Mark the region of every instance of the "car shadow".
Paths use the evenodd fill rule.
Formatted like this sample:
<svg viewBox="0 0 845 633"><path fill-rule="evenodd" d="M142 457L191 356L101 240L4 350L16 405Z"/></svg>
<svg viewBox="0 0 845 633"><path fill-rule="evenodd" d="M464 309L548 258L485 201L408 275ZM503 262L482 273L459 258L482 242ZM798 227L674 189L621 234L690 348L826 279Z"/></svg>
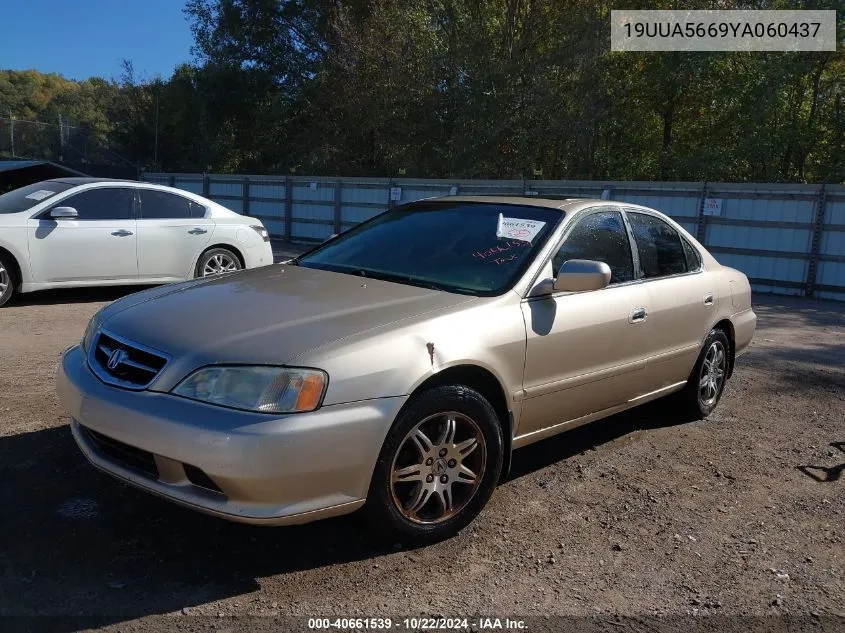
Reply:
<svg viewBox="0 0 845 633"><path fill-rule="evenodd" d="M9 536L0 541L0 616L41 614L61 617L50 619L51 630L72 631L90 627L94 616L99 626L178 610L258 591L260 578L375 558L407 548L374 536L358 513L301 526L270 528L235 524L190 511L120 483L92 468L76 448L67 425L0 438L0 508L0 533ZM600 424L589 425L516 452L511 480L635 430L674 423L657 407L645 406L642 411L615 416Z"/></svg>
<svg viewBox="0 0 845 633"><path fill-rule="evenodd" d="M103 302L110 302L134 293L153 287L149 285L130 285L128 286L117 286L61 289L42 290L30 293L15 295L8 305L9 308L43 305L56 305Z"/></svg>
<svg viewBox="0 0 845 633"><path fill-rule="evenodd" d="M299 526L272 528L235 524L187 510L139 491L96 471L79 452L66 425L53 428L0 438L0 508L0 534L0 617L14 615L97 616L100 625L169 612L256 591L261 577L377 557L395 550L394 544L372 538L355 515ZM76 630L91 625L69 620L57 630Z"/></svg>
<svg viewBox="0 0 845 633"><path fill-rule="evenodd" d="M593 423L590 423L514 451L508 481L517 479L553 464L583 453L637 431L660 428L682 424L688 421L680 417L675 408L665 398L617 414Z"/></svg>

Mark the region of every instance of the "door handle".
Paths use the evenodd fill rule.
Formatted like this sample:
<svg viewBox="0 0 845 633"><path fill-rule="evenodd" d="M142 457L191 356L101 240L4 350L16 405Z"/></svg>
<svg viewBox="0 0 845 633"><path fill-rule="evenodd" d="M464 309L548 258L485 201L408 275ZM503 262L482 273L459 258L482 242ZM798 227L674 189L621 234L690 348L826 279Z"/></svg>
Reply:
<svg viewBox="0 0 845 633"><path fill-rule="evenodd" d="M646 320L648 315L647 311L645 307L633 308L629 316L629 323L633 324L642 322Z"/></svg>
<svg viewBox="0 0 845 633"><path fill-rule="evenodd" d="M706 293L703 298L703 302L705 306L712 306L714 303L714 298L713 293Z"/></svg>
<svg viewBox="0 0 845 633"><path fill-rule="evenodd" d="M110 233L114 236L122 237L126 236L130 236L133 235L133 231L123 230L120 230Z"/></svg>
<svg viewBox="0 0 845 633"><path fill-rule="evenodd" d="M189 234L197 235L204 234L208 232L206 229L198 228L198 227L188 231Z"/></svg>

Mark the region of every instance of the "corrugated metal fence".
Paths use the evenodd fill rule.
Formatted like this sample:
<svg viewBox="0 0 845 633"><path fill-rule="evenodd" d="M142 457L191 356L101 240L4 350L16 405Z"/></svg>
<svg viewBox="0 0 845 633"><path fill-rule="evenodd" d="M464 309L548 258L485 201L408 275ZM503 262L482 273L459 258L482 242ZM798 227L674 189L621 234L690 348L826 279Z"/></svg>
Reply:
<svg viewBox="0 0 845 633"><path fill-rule="evenodd" d="M261 218L274 238L298 242L317 242L369 218L394 205L426 197L461 194L585 196L631 202L655 208L674 218L695 236L724 264L736 267L748 275L757 291L845 300L845 185L828 185L504 180L455 181L420 179L289 177L146 173L144 179L204 195L238 212Z"/></svg>

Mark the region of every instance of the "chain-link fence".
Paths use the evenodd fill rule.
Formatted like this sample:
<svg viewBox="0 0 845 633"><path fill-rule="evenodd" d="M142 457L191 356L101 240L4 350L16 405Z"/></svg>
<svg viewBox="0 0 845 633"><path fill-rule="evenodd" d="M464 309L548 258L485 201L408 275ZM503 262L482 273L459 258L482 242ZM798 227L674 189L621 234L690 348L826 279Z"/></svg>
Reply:
<svg viewBox="0 0 845 633"><path fill-rule="evenodd" d="M82 144L81 150L85 152L86 134L81 134L78 127L73 126L47 123L39 121L17 120L13 118L0 116L0 158L7 159L25 159L34 158L48 160L62 160L66 152L72 151L70 144L71 137L77 145Z"/></svg>
<svg viewBox="0 0 845 633"><path fill-rule="evenodd" d="M110 149L106 140L100 138L91 130L84 126L72 125L60 120L55 123L18 119L8 116L0 116L0 160L18 159L45 160L58 162L92 176L128 178L135 179L139 173L137 165Z"/></svg>

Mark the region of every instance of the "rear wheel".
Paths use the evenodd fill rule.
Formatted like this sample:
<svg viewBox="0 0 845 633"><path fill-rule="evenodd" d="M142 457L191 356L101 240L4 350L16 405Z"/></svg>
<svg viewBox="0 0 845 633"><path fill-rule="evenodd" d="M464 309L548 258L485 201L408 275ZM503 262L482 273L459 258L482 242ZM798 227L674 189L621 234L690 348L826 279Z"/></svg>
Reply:
<svg viewBox="0 0 845 633"><path fill-rule="evenodd" d="M196 269L196 277L206 277L239 270L243 268L237 255L233 252L224 248L213 248L203 254L198 261Z"/></svg>
<svg viewBox="0 0 845 633"><path fill-rule="evenodd" d="M4 305L11 299L15 292L15 280L12 265L7 256L0 255L0 308Z"/></svg>
<svg viewBox="0 0 845 633"><path fill-rule="evenodd" d="M683 413L691 419L702 419L706 417L716 408L724 390L728 374L728 370L730 342L725 332L719 329L713 329L709 334L703 346L702 350L685 387L677 396L678 403Z"/></svg>
<svg viewBox="0 0 845 633"><path fill-rule="evenodd" d="M434 388L416 397L399 417L387 437L378 460L371 485L366 508L375 525L395 539L413 542L437 540L451 535L468 525L485 506L495 488L502 467L503 451L502 427L492 406L477 392L465 386L451 385Z"/></svg>

